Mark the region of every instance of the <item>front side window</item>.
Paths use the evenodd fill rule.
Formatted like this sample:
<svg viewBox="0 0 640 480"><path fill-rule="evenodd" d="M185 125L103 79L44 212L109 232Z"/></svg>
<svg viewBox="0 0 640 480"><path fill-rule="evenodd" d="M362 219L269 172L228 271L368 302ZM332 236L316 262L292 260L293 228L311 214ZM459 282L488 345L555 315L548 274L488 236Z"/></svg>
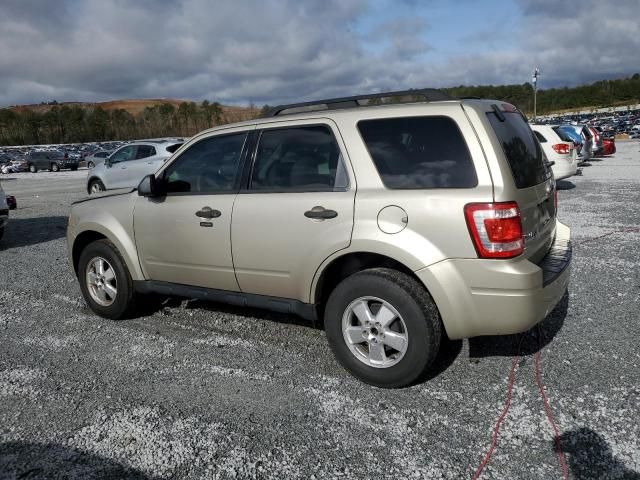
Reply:
<svg viewBox="0 0 640 480"><path fill-rule="evenodd" d="M136 159L141 159L150 157L155 155L156 151L154 147L149 145L139 145L137 149Z"/></svg>
<svg viewBox="0 0 640 480"><path fill-rule="evenodd" d="M358 122L358 128L371 157L385 186L392 189L472 188L478 184L475 168L465 141L459 128L452 118L441 116L423 116L421 117L406 117L366 120Z"/></svg>
<svg viewBox="0 0 640 480"><path fill-rule="evenodd" d="M284 192L291 191L331 191L348 188L348 179L339 148L331 129L325 126L305 126L268 130L263 131L260 137L249 188L255 190Z"/></svg>
<svg viewBox="0 0 640 480"><path fill-rule="evenodd" d="M131 160L135 158L136 146L126 146L121 149L114 154L110 159L110 163L117 163Z"/></svg>
<svg viewBox="0 0 640 480"><path fill-rule="evenodd" d="M199 141L188 148L165 170L164 177L167 193L193 193L197 194L214 193L221 193L235 191L239 172L241 153L246 137L246 133L239 133L230 135L209 137Z"/></svg>

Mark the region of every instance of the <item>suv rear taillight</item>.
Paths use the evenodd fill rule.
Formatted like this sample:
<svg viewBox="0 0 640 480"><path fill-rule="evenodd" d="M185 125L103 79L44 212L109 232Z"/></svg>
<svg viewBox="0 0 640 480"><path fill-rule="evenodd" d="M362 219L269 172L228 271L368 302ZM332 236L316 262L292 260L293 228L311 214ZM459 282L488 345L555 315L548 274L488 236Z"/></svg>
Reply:
<svg viewBox="0 0 640 480"><path fill-rule="evenodd" d="M564 143L559 143L561 144L556 144L552 145L553 150L557 153L560 154L568 154L570 153L570 149L569 145Z"/></svg>
<svg viewBox="0 0 640 480"><path fill-rule="evenodd" d="M520 211L516 202L502 202L500 203L477 203L467 204L464 209L467 225L475 247L480 258L510 258L520 255L524 250L524 243Z"/></svg>

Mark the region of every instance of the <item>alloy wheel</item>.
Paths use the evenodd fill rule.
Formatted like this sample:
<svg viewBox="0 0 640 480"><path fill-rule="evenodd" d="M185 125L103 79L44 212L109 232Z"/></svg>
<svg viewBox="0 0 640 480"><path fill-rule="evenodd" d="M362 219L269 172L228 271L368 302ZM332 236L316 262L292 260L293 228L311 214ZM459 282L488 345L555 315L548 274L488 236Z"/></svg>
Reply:
<svg viewBox="0 0 640 480"><path fill-rule="evenodd" d="M352 354L362 362L371 367L378 368L388 368L397 364L403 357L407 350L408 344L408 331L405 323L398 311L389 303L380 298L367 296L358 298L351 302L344 311L342 322L342 328L344 340Z"/></svg>
<svg viewBox="0 0 640 480"><path fill-rule="evenodd" d="M87 288L92 299L101 306L107 307L113 304L117 295L117 281L115 271L110 263L105 259L101 257L94 257L88 263L86 269L86 282Z"/></svg>

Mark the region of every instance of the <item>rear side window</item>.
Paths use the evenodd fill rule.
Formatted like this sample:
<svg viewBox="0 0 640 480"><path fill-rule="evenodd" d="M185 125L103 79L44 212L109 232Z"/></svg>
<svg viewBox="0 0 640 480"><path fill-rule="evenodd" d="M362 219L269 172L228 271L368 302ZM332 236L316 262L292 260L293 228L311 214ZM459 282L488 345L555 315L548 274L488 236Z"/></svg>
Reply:
<svg viewBox="0 0 640 480"><path fill-rule="evenodd" d="M391 189L471 188L477 185L477 175L467 145L456 123L451 118L440 116L425 116L367 120L359 121L358 128L371 157L385 186Z"/></svg>
<svg viewBox="0 0 640 480"><path fill-rule="evenodd" d="M528 188L539 184L547 180L550 175L549 169L545 167L543 154L540 144L536 140L532 131L519 112L502 112L504 116L504 121L500 120L494 112L489 112L487 116L499 140L510 167L517 189Z"/></svg>
<svg viewBox="0 0 640 480"><path fill-rule="evenodd" d="M342 190L348 187L348 179L339 148L331 130L325 126L304 126L263 131L260 137L250 184L251 190L267 190L280 192L295 191L299 192L310 191L327 191Z"/></svg>
<svg viewBox="0 0 640 480"><path fill-rule="evenodd" d="M546 143L547 141L545 137L539 132L538 131L534 131L534 133L540 143Z"/></svg>
<svg viewBox="0 0 640 480"><path fill-rule="evenodd" d="M154 147L149 145L139 145L137 149L136 159L141 159L153 156L157 153Z"/></svg>

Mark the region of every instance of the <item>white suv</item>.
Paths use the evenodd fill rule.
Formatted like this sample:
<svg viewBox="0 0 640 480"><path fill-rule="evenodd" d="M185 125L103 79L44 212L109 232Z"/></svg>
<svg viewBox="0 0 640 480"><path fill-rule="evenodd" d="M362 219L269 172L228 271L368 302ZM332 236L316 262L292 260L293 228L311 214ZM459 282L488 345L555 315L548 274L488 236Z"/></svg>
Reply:
<svg viewBox="0 0 640 480"><path fill-rule="evenodd" d="M87 179L87 192L90 194L112 189L127 188L135 188L146 175L153 173L159 169L166 159L182 145L183 140L155 141L133 142L118 149L101 163L90 170Z"/></svg>

